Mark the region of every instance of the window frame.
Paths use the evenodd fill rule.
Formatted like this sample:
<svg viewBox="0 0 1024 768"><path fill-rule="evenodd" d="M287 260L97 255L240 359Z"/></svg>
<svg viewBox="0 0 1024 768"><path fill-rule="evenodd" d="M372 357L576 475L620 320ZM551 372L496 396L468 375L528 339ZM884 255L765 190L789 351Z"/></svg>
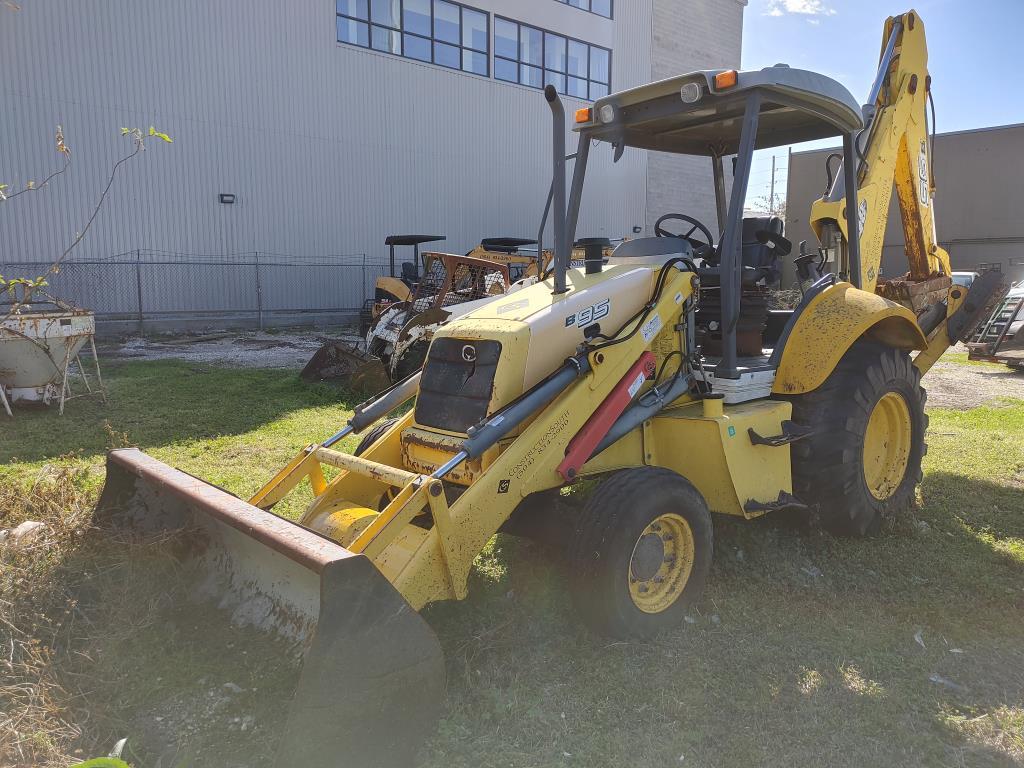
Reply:
<svg viewBox="0 0 1024 768"><path fill-rule="evenodd" d="M363 19L339 11L335 2L336 29L339 19L366 25L367 33L367 44L337 39L337 44L397 57L422 64L428 64L450 70L490 79L492 75L492 13L488 11L454 0L442 0L458 9L458 43L451 43L437 37L435 18L435 0L428 0L430 11L430 36L405 30L405 10L406 0L398 0L398 28L373 21L373 0L366 0L367 18ZM484 20L484 50L465 44L464 29L464 19L466 10L482 15ZM378 48L373 45L375 27L398 36L399 52ZM406 51L406 37L413 37L429 45L430 59L408 55ZM437 44L458 50L458 67L439 62L436 52ZM465 67L466 53L483 55L486 70L482 73Z"/></svg>
<svg viewBox="0 0 1024 768"><path fill-rule="evenodd" d="M555 0L559 3L591 14L605 19L614 20L615 4L615 0L608 0L609 6L609 14L607 15L601 13L593 10L593 0L583 0L587 3L585 8L577 5L573 5L569 0Z"/></svg>
<svg viewBox="0 0 1024 768"><path fill-rule="evenodd" d="M556 77L561 76L565 83L564 89L557 91L563 96L592 102L603 96L590 97L591 85L603 86L606 90L605 95L612 92L612 69L613 51L608 48L559 32L525 22L521 22L498 14L494 14L491 54L496 64L491 68L496 73L498 60L515 65L517 79L514 81L494 75L494 79L504 83L515 84L542 90L548 82L547 76L549 72ZM516 60L497 53L497 45L493 37L497 32L498 21L516 26ZM539 67L522 60L523 27L540 32L541 47ZM550 69L547 65L547 41L549 36L565 40L565 59L564 70ZM585 65L586 77L578 77L570 73L569 60L570 41L587 47L587 55ZM605 52L608 58L607 83L591 77L591 62L592 52L595 48ZM569 78L585 81L587 85L587 97L581 97L569 93ZM523 81L522 67L541 70L541 82L539 86Z"/></svg>

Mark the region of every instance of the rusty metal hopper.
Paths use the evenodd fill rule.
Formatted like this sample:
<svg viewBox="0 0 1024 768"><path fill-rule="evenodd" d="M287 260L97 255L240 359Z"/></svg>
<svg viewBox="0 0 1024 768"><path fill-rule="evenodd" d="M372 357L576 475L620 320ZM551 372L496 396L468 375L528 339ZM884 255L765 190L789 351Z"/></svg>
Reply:
<svg viewBox="0 0 1024 768"><path fill-rule="evenodd" d="M97 526L136 530L143 535L185 529L184 550L174 554L190 566L181 572L195 574L197 595L231 612L232 621L260 631L273 631L302 642L305 652L296 691L290 704L282 702L282 718L288 718L276 764L305 766L411 766L417 749L434 729L443 702L445 674L442 651L435 634L366 557L352 553L330 539L274 515L132 448L108 453L106 482L95 516Z"/></svg>
<svg viewBox="0 0 1024 768"><path fill-rule="evenodd" d="M24 311L3 316L5 307L0 307L0 385L10 391L12 400L43 400L48 387L60 385L69 362L73 362L81 349L95 332L95 322L93 313L82 310L65 310L57 306L47 311L35 310L32 305L26 305Z"/></svg>

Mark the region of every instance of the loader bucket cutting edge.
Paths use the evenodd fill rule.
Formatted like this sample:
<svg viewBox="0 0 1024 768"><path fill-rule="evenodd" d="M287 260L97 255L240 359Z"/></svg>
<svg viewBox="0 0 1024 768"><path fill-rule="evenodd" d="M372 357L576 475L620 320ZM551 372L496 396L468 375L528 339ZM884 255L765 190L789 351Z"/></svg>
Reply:
<svg viewBox="0 0 1024 768"><path fill-rule="evenodd" d="M132 448L108 452L106 481L94 518L96 526L134 529L146 534L185 529L198 535L185 537L188 547L182 558L194 560L203 576L197 593L231 609L231 621L274 631L302 642L305 650L295 694L288 711L277 763L307 766L410 766L421 743L432 733L443 704L445 679L443 655L436 635L369 560L331 540L259 508Z"/></svg>

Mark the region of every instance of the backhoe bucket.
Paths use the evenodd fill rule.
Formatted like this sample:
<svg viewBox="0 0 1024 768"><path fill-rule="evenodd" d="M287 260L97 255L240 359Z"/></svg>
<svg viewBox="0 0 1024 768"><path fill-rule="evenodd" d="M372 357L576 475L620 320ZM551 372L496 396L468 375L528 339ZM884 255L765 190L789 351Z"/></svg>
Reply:
<svg viewBox="0 0 1024 768"><path fill-rule="evenodd" d="M392 383L383 362L378 358L361 351L353 345L338 341L332 341L324 344L312 357L300 374L302 379L309 382L324 381L336 381L353 390L362 392L375 393L387 388Z"/></svg>
<svg viewBox="0 0 1024 768"><path fill-rule="evenodd" d="M410 766L421 743L432 733L443 702L445 674L442 651L435 634L366 557L352 553L330 539L274 515L132 448L108 453L106 482L95 516L97 526L138 531L142 536L183 529L180 547L181 572L197 575L195 593L229 611L233 622L275 632L300 641L306 650L293 700L280 716L288 720L275 764L305 766Z"/></svg>

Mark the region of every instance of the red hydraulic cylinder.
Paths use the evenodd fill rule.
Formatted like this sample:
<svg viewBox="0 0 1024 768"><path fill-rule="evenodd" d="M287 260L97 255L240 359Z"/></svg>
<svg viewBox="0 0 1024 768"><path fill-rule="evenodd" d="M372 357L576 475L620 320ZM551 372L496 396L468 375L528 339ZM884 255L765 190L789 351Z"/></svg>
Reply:
<svg viewBox="0 0 1024 768"><path fill-rule="evenodd" d="M654 378L656 366L655 356L649 351L644 351L634 364L601 404L571 441L567 449L565 458L556 469L565 481L572 482L576 477L580 469L590 458L594 450L640 390L645 380Z"/></svg>

